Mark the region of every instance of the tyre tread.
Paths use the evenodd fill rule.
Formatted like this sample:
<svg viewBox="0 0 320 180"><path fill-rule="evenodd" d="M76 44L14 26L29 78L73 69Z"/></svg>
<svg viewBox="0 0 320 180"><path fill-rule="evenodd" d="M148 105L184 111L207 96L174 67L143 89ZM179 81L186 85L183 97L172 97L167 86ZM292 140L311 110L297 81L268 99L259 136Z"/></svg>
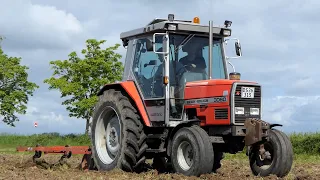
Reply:
<svg viewBox="0 0 320 180"><path fill-rule="evenodd" d="M99 107L103 106L105 102L110 102L116 105L121 117L122 129L123 132L121 152L118 163L117 167L123 170L131 172L141 172L145 161L145 157L144 154L147 148L146 139L146 135L143 130L143 125L141 121L141 118L137 110L128 97L121 91L110 89L105 91L100 97L99 95L99 100L95 107L94 115L98 115L99 111ZM98 166L100 165L96 163L99 170L103 168ZM93 156L96 162L98 157ZM92 142L93 146L94 148L94 142ZM93 151L93 155L95 154Z"/></svg>

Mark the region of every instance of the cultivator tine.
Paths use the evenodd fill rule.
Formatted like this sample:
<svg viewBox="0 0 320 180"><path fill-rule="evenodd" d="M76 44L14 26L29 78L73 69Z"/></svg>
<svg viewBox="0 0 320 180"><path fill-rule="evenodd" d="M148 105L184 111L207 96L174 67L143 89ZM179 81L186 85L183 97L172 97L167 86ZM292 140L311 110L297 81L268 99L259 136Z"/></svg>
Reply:
<svg viewBox="0 0 320 180"><path fill-rule="evenodd" d="M86 171L91 170L93 170L94 169L93 164L93 159L91 158L91 154L85 154L82 159L80 166L79 164L79 169Z"/></svg>
<svg viewBox="0 0 320 180"><path fill-rule="evenodd" d="M17 151L20 152L30 152L34 151L35 152L32 158L33 158L33 162L46 168L46 169L51 168L55 166L61 166L65 164L69 166L71 166L67 163L66 159L69 159L72 155L73 154L84 154L82 161L80 164L80 168L86 171L92 169L93 169L93 162L91 159L91 151L90 147L86 146L68 146L70 145L62 146L54 146L48 147L37 145L34 147L17 147ZM54 164L50 164L45 161L46 160L42 160L38 159L42 156L43 152L45 154L62 154L62 155L58 162Z"/></svg>

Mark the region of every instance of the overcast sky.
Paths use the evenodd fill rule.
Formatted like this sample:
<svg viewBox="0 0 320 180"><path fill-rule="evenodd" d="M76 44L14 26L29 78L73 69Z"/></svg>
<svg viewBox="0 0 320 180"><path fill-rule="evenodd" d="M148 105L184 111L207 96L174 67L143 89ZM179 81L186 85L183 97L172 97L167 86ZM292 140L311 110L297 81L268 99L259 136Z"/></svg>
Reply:
<svg viewBox="0 0 320 180"><path fill-rule="evenodd" d="M53 1L33 0L0 0L0 35L7 37L2 43L3 50L9 55L22 57L22 63L29 66L29 80L38 84L41 88L37 90L28 103L28 113L21 116L14 129L4 124L0 124L0 132L6 132L24 134L48 132L71 133L83 133L85 129L85 121L81 119L70 118L64 106L61 105L60 94L56 91L49 91L43 80L51 75L49 60L66 59L70 51L79 51L85 47L85 40L89 38L107 39L106 45L113 45L121 42L119 38L121 32L144 26L154 18L167 18L168 13L174 13L176 18L190 20L195 16L199 16L201 23L206 24L209 20L213 20L215 24L222 24L227 19L232 21L233 37L240 38L244 57L232 61L237 71L242 73L242 79L257 81L263 86L263 119L271 122L283 124L285 132L303 132L319 130L320 122L320 95L318 89L320 85L318 78L319 45L320 39L316 33L320 26L320 0L299 0L266 1L246 0L242 1L226 0L201 0L193 1L189 0L161 1L144 0L118 1L97 0L93 1L85 0L57 0ZM121 46L118 52L124 55L126 50ZM37 128L32 127L35 120L39 124Z"/></svg>

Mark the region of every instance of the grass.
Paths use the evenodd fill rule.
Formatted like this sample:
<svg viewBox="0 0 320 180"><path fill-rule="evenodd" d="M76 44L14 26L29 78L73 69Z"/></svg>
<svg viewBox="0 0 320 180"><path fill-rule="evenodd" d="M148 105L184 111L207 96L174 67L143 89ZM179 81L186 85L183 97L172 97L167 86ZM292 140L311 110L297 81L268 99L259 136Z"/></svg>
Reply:
<svg viewBox="0 0 320 180"><path fill-rule="evenodd" d="M46 133L42 134L38 134L26 136L20 135L0 134L0 152L6 152L15 151L15 148L19 146L35 146L39 144L43 146L52 146L59 145L63 146L65 145L76 146L74 145L85 146L90 145L90 139L87 135L79 134L75 134L61 135L57 133Z"/></svg>
<svg viewBox="0 0 320 180"><path fill-rule="evenodd" d="M90 139L87 135L81 134L75 134L61 135L57 133L46 133L42 134L25 136L21 135L0 134L0 152L15 152L15 148L18 146L34 146L38 144L45 146L64 145L84 145L82 146L90 145ZM295 155L295 159L302 162L311 162L315 161L320 162L320 133L294 133L289 135L293 146ZM230 158L233 159L243 159L248 157L243 153L239 153L235 155L226 154L226 159Z"/></svg>

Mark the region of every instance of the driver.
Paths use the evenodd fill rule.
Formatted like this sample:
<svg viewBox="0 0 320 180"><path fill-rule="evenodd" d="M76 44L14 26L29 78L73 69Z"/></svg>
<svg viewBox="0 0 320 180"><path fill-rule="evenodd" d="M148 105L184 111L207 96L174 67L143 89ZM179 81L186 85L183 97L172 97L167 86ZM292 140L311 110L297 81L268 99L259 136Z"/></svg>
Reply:
<svg viewBox="0 0 320 180"><path fill-rule="evenodd" d="M187 67L188 70L197 71L201 71L205 70L206 66L205 60L202 55L202 49L199 44L189 42L183 46L182 49L183 52L187 52L187 56L184 57L179 60L180 63Z"/></svg>
<svg viewBox="0 0 320 180"><path fill-rule="evenodd" d="M176 72L180 72L181 69L183 69L183 65L179 62L178 61L170 61L169 66L169 72L170 90L170 102L172 113L174 116L177 112L175 104L175 95L174 97L175 91L175 87L177 84L176 79L176 75L179 75L173 73ZM159 59L160 60L162 64L159 65L157 70L155 73L154 78L157 79L161 78L163 77L164 69L163 71L164 62L164 58L163 54L157 54ZM174 62L176 63L176 67L175 65L176 71L174 71L174 67L173 64ZM161 47L160 49L159 47L158 52L162 52L163 51ZM158 88L161 89L163 88Z"/></svg>

